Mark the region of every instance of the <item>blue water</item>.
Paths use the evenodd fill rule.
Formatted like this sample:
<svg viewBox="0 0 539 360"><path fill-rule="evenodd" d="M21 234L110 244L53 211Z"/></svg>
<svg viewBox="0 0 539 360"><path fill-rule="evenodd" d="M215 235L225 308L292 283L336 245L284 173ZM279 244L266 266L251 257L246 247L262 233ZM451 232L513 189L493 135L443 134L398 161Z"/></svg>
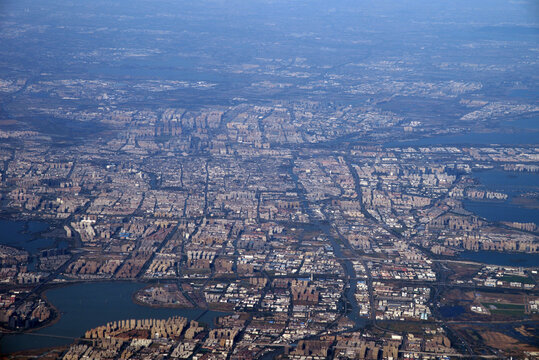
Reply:
<svg viewBox="0 0 539 360"><path fill-rule="evenodd" d="M528 222L533 222L539 225L539 209L528 208L518 205L512 203L513 198L525 192L539 192L539 173L512 172L496 169L481 171L474 171L473 175L487 190L501 192L508 194L508 199L504 201L478 201L466 200L462 203L466 209L492 222L503 221Z"/></svg>
<svg viewBox="0 0 539 360"><path fill-rule="evenodd" d="M539 173L506 171L499 169L490 169L492 170L473 171L473 177L475 178L489 190L494 191L502 191L507 193L511 193L529 191L534 191L539 190Z"/></svg>
<svg viewBox="0 0 539 360"><path fill-rule="evenodd" d="M458 256L459 259L464 260L469 260L492 265L510 266L517 267L539 267L539 254L521 253L505 253L490 251L480 251L476 252L472 251L463 251Z"/></svg>
<svg viewBox="0 0 539 360"><path fill-rule="evenodd" d="M48 228L48 224L44 222L34 221L28 221L26 225L27 225L27 230L31 233L37 233L45 230Z"/></svg>
<svg viewBox="0 0 539 360"><path fill-rule="evenodd" d="M152 308L135 304L132 300L132 295L146 284L141 283L127 282L102 282L100 283L82 283L49 290L45 293L48 299L61 313L61 319L52 326L33 332L37 334L46 334L73 337L79 337L84 335L85 331L112 321L127 319L134 319L155 318L162 319L174 316L181 316L191 319L195 319L212 326L214 318L226 314L221 312L209 311L205 313L203 309L186 309ZM50 337L34 336L30 334L3 335L0 341L0 348L2 353L9 353L17 351L72 344L72 340Z"/></svg>
<svg viewBox="0 0 539 360"><path fill-rule="evenodd" d="M41 238L37 235L46 229L50 226L45 222L31 221L0 220L0 243L6 245L16 247L27 251L32 254L39 252L39 250L53 247L56 239L48 238Z"/></svg>
<svg viewBox="0 0 539 360"><path fill-rule="evenodd" d="M513 89L508 95L511 97L522 99L529 99L536 100L539 96L539 91L535 89Z"/></svg>
<svg viewBox="0 0 539 360"><path fill-rule="evenodd" d="M487 201L477 201L465 200L463 203L465 209L475 214L492 222L510 221L513 222L529 223L533 222L539 225L539 209L531 209L508 203L507 201L503 202Z"/></svg>
<svg viewBox="0 0 539 360"><path fill-rule="evenodd" d="M510 127L512 127L520 129L538 129L539 127L539 118L537 117L522 117L514 120L510 120L503 123L503 126Z"/></svg>
<svg viewBox="0 0 539 360"><path fill-rule="evenodd" d="M464 307L457 305L455 306L441 306L439 310L442 316L447 318L451 318L456 317L465 312L465 311Z"/></svg>
<svg viewBox="0 0 539 360"><path fill-rule="evenodd" d="M412 140L398 141L391 141L384 144L385 147L431 146L442 145L485 145L492 144L509 145L538 144L539 132L531 131L525 131L527 132L507 133L470 133L455 135L442 135Z"/></svg>

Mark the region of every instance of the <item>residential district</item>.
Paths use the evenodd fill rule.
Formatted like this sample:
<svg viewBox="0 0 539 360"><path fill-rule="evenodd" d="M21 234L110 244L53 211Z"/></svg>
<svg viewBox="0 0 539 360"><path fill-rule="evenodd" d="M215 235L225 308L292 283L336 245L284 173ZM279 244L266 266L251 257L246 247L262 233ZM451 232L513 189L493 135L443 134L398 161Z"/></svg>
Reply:
<svg viewBox="0 0 539 360"><path fill-rule="evenodd" d="M118 319L74 336L74 344L57 350L57 356L66 359L154 358L237 359L272 357L296 359L398 359L521 356L530 358L538 355L536 325L539 318L538 267L488 265L462 258L460 254L481 251L533 254L539 252L538 222L494 221L470 211L466 204L537 207L537 192L508 193L482 183L476 175L493 171L502 174L533 174L539 170L538 147L491 145L486 146L372 145L350 140L334 142L346 133L375 140L426 131L419 122L407 123L392 113L350 106L325 106L316 102L277 102L271 105L238 105L227 107L208 107L195 111L179 108L139 111L108 111L78 114L110 124L112 132L60 146L38 133L4 133L14 141L0 142L1 184L4 217L46 222L38 237L54 240L48 247L34 251L4 244L0 248L0 321L4 332L18 332L46 326L62 315L43 296L45 290L78 282L131 280L146 283L132 298L143 306L223 311L212 324L184 318ZM479 123L483 113L496 107L484 105L470 114Z"/></svg>

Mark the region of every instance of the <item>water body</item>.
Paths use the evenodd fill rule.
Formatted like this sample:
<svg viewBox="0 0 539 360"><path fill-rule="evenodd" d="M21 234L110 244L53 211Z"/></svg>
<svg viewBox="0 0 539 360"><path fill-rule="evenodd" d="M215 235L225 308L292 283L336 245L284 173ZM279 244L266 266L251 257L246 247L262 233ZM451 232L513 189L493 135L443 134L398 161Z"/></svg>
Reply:
<svg viewBox="0 0 539 360"><path fill-rule="evenodd" d="M457 145L487 145L491 144L508 145L513 145L536 144L539 137L539 132L528 132L502 133L468 133L456 135L442 135L412 140L400 141L391 141L384 144L385 147L403 147L434 146Z"/></svg>
<svg viewBox="0 0 539 360"><path fill-rule="evenodd" d="M539 129L539 117L522 117L517 119L504 122L503 125L505 127L512 127L520 129Z"/></svg>
<svg viewBox="0 0 539 360"><path fill-rule="evenodd" d="M454 305L456 306L446 306L440 307L439 311L443 317L449 318L453 318L458 316L465 312L465 308L459 305Z"/></svg>
<svg viewBox="0 0 539 360"><path fill-rule="evenodd" d="M6 245L25 250L32 254L36 254L42 249L54 247L55 239L49 238L40 238L39 233L46 230L49 226L46 222L30 221L0 220L0 243Z"/></svg>
<svg viewBox="0 0 539 360"><path fill-rule="evenodd" d="M539 267L539 254L521 253L505 253L490 251L480 251L476 252L472 251L463 251L458 256L459 259L464 260L469 260L492 265L496 265L518 267Z"/></svg>
<svg viewBox="0 0 539 360"><path fill-rule="evenodd" d="M509 203L509 201L500 202L490 201L477 201L465 200L463 203L465 209L475 214L492 222L510 221L514 222L529 223L533 222L539 226L539 209L530 209Z"/></svg>
<svg viewBox="0 0 539 360"><path fill-rule="evenodd" d="M508 199L504 201L482 201L466 200L462 203L466 209L490 221L496 222L500 221L533 222L539 225L539 209L529 208L512 203L513 198L525 192L535 192L539 191L539 173L531 173L506 171L495 169L482 171L474 171L473 175L487 190L491 191L502 192L508 194Z"/></svg>
<svg viewBox="0 0 539 360"><path fill-rule="evenodd" d="M493 169L489 170L473 171L473 177L475 178L482 184L486 186L488 190L495 191L502 191L512 195L517 192L531 191L539 189L539 173L518 172L512 171L506 171L499 169Z"/></svg>
<svg viewBox="0 0 539 360"><path fill-rule="evenodd" d="M175 316L181 316L193 320L197 320L212 326L215 318L226 313L196 309L153 308L135 304L132 300L132 295L146 284L141 283L129 282L101 282L99 283L82 283L49 290L45 293L49 301L62 313L59 321L51 326L35 331L34 334L74 337L84 336L85 331L98 326L104 325L108 322L126 319L137 319L152 318L163 319ZM0 350L3 354L26 350L66 345L71 344L73 340L67 339L32 335L28 334L10 334L3 336L0 340Z"/></svg>
<svg viewBox="0 0 539 360"><path fill-rule="evenodd" d="M535 89L514 89L509 92L508 95L509 96L513 98L519 99L523 99L530 100L528 99L536 100L539 96L539 91Z"/></svg>
<svg viewBox="0 0 539 360"><path fill-rule="evenodd" d="M357 287L357 281L348 281L349 288L345 289L344 294L348 301L350 308L347 314L348 318L355 323L355 330L359 329L364 328L367 323L368 319L359 315L359 306L355 295ZM339 244L331 235L329 231L329 228L325 227L326 233L335 254L336 258L340 259L345 258L342 252L341 248ZM351 276L355 274L352 262L349 260L345 260L343 263L345 272L347 276Z"/></svg>

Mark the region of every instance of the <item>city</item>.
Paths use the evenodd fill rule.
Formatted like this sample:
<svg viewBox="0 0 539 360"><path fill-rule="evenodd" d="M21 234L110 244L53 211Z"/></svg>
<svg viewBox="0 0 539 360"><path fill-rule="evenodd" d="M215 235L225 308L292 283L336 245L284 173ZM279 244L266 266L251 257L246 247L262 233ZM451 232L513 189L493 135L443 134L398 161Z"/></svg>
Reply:
<svg viewBox="0 0 539 360"><path fill-rule="evenodd" d="M114 47L72 54L66 59L75 67L65 72L26 75L14 66L0 74L0 233L0 355L8 358L117 359L371 359L534 358L539 356L537 328L539 317L539 171L537 71L537 32L521 42L478 42L496 54L504 46L515 46L515 52L493 65L489 53L475 63L439 61L426 70L414 54L405 54L401 60L357 59L343 65L327 65L304 49L305 57L251 57L248 63L231 58L219 64L201 59L196 70L239 76L234 85L215 79L94 76L77 70L77 62L90 66L98 59L146 59L170 50L164 45L143 44L137 49ZM11 30L0 37L7 44L29 29L15 17L25 10L13 7L0 21ZM531 93L530 97L501 95L492 73L504 75L503 84ZM54 300L56 296L88 317L83 322ZM167 34L156 31L143 35L160 39ZM458 58L453 49L438 51ZM429 71L447 74L430 78Z"/></svg>

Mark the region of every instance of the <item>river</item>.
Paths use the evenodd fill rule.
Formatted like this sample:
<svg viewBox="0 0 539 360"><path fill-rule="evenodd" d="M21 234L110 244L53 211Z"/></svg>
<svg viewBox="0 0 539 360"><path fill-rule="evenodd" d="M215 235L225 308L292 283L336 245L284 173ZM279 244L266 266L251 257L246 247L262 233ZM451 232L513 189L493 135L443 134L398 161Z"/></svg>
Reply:
<svg viewBox="0 0 539 360"><path fill-rule="evenodd" d="M463 251L458 256L459 259L464 260L469 260L486 264L495 265L517 267L539 267L539 254L506 252L482 251Z"/></svg>
<svg viewBox="0 0 539 360"><path fill-rule="evenodd" d="M39 236L40 233L48 229L49 225L45 222L35 221L11 220L2 219L0 222L0 243L6 245L11 246L28 251L30 254L34 254L45 248L51 248L55 244L55 240L51 238L43 238Z"/></svg>
<svg viewBox="0 0 539 360"><path fill-rule="evenodd" d="M522 223L533 222L539 225L539 209L522 206L518 204L513 203L514 198L525 192L539 192L539 173L533 173L506 171L498 169L493 169L489 170L474 171L473 175L487 190L492 191L501 192L508 195L508 199L504 201L482 201L466 200L462 203L466 209L492 222L505 221L524 222Z"/></svg>
<svg viewBox="0 0 539 360"><path fill-rule="evenodd" d="M385 147L430 146L461 145L486 145L490 144L511 145L520 145L529 144L534 145L538 143L539 133L539 117L534 115L530 116L519 116L515 118L506 120L497 126L498 130L494 132L476 132L433 136L416 139L390 141L384 144Z"/></svg>
<svg viewBox="0 0 539 360"><path fill-rule="evenodd" d="M34 334L74 337L84 336L85 331L98 326L104 325L108 322L125 319L134 319L155 318L162 319L174 316L181 316L193 320L197 320L212 326L215 318L226 313L196 309L153 308L135 304L132 300L132 296L136 291L145 286L145 283L129 282L95 282L93 283L81 283L53 289L46 291L46 297L61 312L61 318L51 326L35 331ZM17 351L67 345L73 342L72 340L45 336L37 336L30 334L7 334L0 339L0 348L2 353L11 353Z"/></svg>
<svg viewBox="0 0 539 360"><path fill-rule="evenodd" d="M537 140L539 137L539 133L535 131L518 131L511 133L498 132L488 133L469 133L450 135L440 135L411 140L395 141L390 141L384 144L385 147L401 147L434 146L463 145L477 145L477 146L493 144L506 145L514 145L537 144Z"/></svg>

